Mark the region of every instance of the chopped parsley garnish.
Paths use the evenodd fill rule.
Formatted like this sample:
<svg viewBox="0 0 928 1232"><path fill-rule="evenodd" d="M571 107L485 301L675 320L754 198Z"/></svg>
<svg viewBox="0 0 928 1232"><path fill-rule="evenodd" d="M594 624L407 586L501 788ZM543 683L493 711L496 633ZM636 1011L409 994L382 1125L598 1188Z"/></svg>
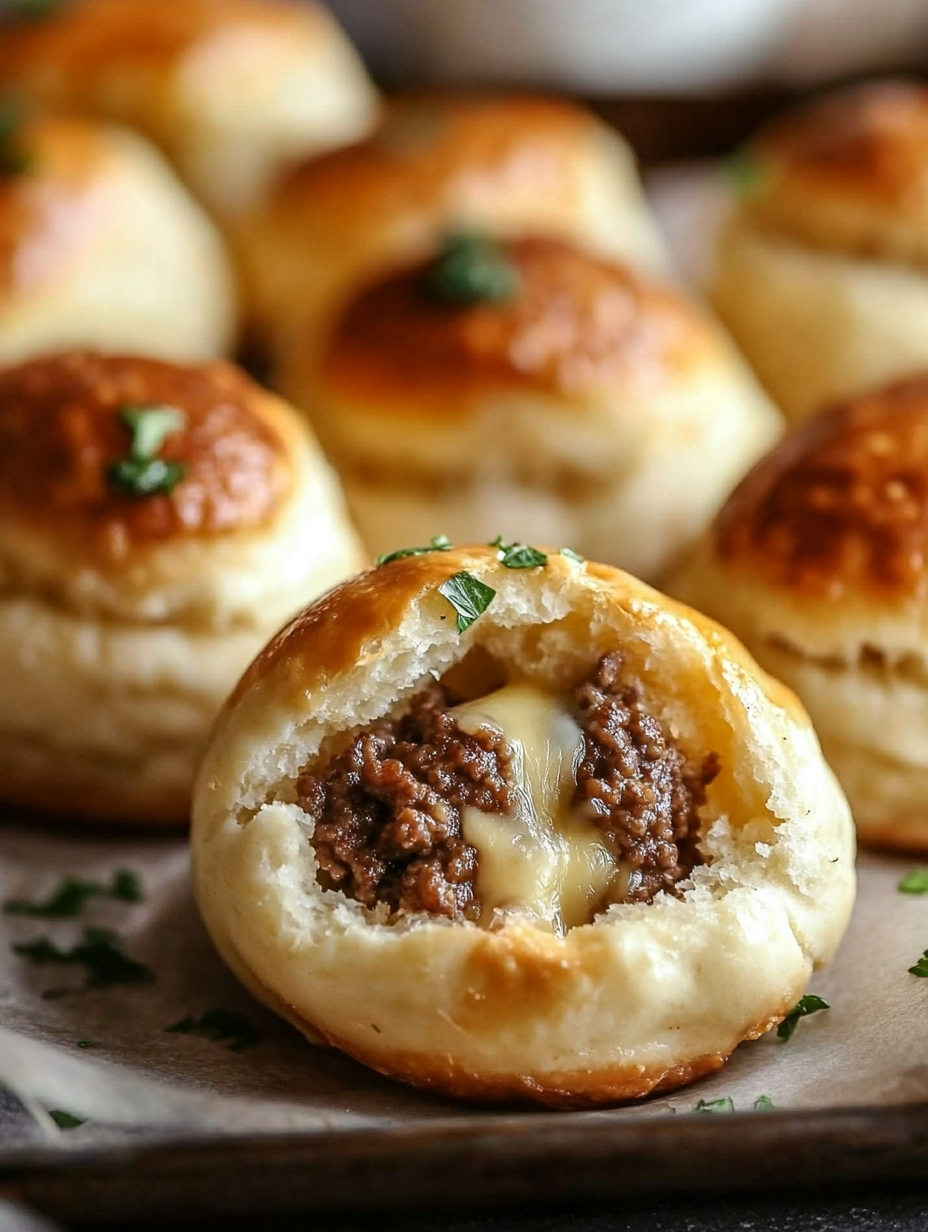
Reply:
<svg viewBox="0 0 928 1232"><path fill-rule="evenodd" d="M446 535L439 535L430 540L429 545L404 548L379 556L376 563L378 567L396 560L411 557L437 552L450 550L452 544Z"/></svg>
<svg viewBox="0 0 928 1232"><path fill-rule="evenodd" d="M38 965L52 964L81 965L85 968L85 988L91 989L122 985L152 982L155 978L150 968L125 954L122 948L122 941L117 934L108 929L85 927L81 941L70 950L63 950L47 936L12 945L14 953ZM60 990L53 990L50 995L61 995Z"/></svg>
<svg viewBox="0 0 928 1232"><path fill-rule="evenodd" d="M34 162L32 155L23 147L20 140L23 120L23 108L19 101L9 98L0 100L0 176L9 177L20 175L30 170Z"/></svg>
<svg viewBox="0 0 928 1232"><path fill-rule="evenodd" d="M585 563L585 558L570 548L566 548L562 547L559 551L559 554L577 563Z"/></svg>
<svg viewBox="0 0 928 1232"><path fill-rule="evenodd" d="M804 995L777 1027L777 1036L784 1041L788 1041L792 1036L801 1018L830 1008L829 1004L820 997L814 994Z"/></svg>
<svg viewBox="0 0 928 1232"><path fill-rule="evenodd" d="M921 868L916 868L905 875L899 882L897 888L899 892L912 895L922 895L928 893L928 870Z"/></svg>
<svg viewBox="0 0 928 1232"><path fill-rule="evenodd" d="M748 198L759 195L764 189L767 176L767 170L761 158L753 151L747 148L743 148L726 159L723 165L723 175L733 192L739 197Z"/></svg>
<svg viewBox="0 0 928 1232"><path fill-rule="evenodd" d="M457 614L457 633L462 634L486 611L496 594L495 590L467 571L462 571L449 578L438 587L439 592L451 605Z"/></svg>
<svg viewBox="0 0 928 1232"><path fill-rule="evenodd" d="M69 1112L59 1109L49 1110L49 1115L58 1127L63 1130L68 1130L73 1129L85 1124L85 1119L77 1117Z"/></svg>
<svg viewBox="0 0 928 1232"><path fill-rule="evenodd" d="M700 1100L692 1111L696 1113L731 1113L736 1111L733 1099L728 1097L710 1101ZM754 1111L767 1111L775 1109L775 1105L770 1097L766 1095L760 1095L754 1102L753 1107Z"/></svg>
<svg viewBox="0 0 928 1232"><path fill-rule="evenodd" d="M446 237L439 253L430 264L424 277L423 286L430 296L442 303L457 307L468 307L484 303L501 303L512 299L519 290L519 273L499 243L488 236L477 232L460 232Z"/></svg>
<svg viewBox="0 0 928 1232"><path fill-rule="evenodd" d="M531 546L518 543L505 543L500 535L487 546L497 549L498 558L504 567L512 569L534 568L546 565L548 558L546 554Z"/></svg>
<svg viewBox="0 0 928 1232"><path fill-rule="evenodd" d="M99 1046L97 1042L95 1041L84 1039L76 1040L76 1046L78 1049L85 1050L93 1049Z"/></svg>
<svg viewBox="0 0 928 1232"><path fill-rule="evenodd" d="M128 903L140 903L143 898L141 881L138 875L130 870L123 869L116 872L108 885L67 876L48 898L40 902L14 899L4 902L3 909L7 914L46 918L74 918L80 915L87 901L95 897L108 898Z"/></svg>
<svg viewBox="0 0 928 1232"><path fill-rule="evenodd" d="M908 969L909 973L922 978L928 978L928 950L926 950L921 957L917 960L916 964Z"/></svg>
<svg viewBox="0 0 928 1232"><path fill-rule="evenodd" d="M185 468L179 463L164 460L156 456L168 436L180 430L185 424L185 414L176 408L168 406L126 406L119 411L119 418L132 434L128 457L109 465L106 469L106 478L110 488L121 494L136 497L170 493L185 475Z"/></svg>
<svg viewBox="0 0 928 1232"><path fill-rule="evenodd" d="M234 1011L217 1008L205 1011L199 1018L188 1016L165 1028L166 1033L193 1034L224 1045L231 1051L240 1051L258 1044L262 1038L247 1019Z"/></svg>
<svg viewBox="0 0 928 1232"><path fill-rule="evenodd" d="M120 412L120 418L132 431L132 440L130 448L132 456L145 459L154 457L161 448L168 436L178 431L185 425L185 414L176 408L168 406L135 407L126 406Z"/></svg>
<svg viewBox="0 0 928 1232"><path fill-rule="evenodd" d="M722 1113L730 1113L735 1111L734 1103L731 1097L726 1097L709 1101L700 1099L692 1112L699 1113L709 1113L713 1114Z"/></svg>

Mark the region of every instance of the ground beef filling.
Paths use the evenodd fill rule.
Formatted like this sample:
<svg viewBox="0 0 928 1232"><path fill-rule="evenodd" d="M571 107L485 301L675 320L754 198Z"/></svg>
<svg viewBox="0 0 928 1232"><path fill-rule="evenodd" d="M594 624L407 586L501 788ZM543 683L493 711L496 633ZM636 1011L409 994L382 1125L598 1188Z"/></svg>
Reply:
<svg viewBox="0 0 928 1232"><path fill-rule="evenodd" d="M313 840L322 886L338 889L369 908L385 902L393 915L425 912L455 920L478 920L482 911L475 892L479 853L462 837L461 814L465 806L503 815L515 810L516 794L510 779L510 756L503 736L488 729L465 733L447 711L454 702L445 688L435 682L417 695L404 716L383 721L357 736L317 772L303 771L296 783L298 802L315 824ZM700 761L687 759L643 706L641 683L622 674L622 654L604 655L591 677L574 690L582 742L574 801L598 826L618 863L630 870L624 899L648 902L661 890L672 892L698 861L699 810L706 802L706 788L718 772L718 757L712 752Z"/></svg>
<svg viewBox="0 0 928 1232"><path fill-rule="evenodd" d="M576 688L575 695L583 737L583 752L576 772L577 782L575 800L599 826L612 853L626 867L631 867L625 899L649 903L660 890L671 891L701 859L697 844L700 823L699 810L706 802L706 788L720 771L717 754L710 753L699 761L687 759L665 734L658 720L643 707L641 683L622 675L623 655L615 653L602 657L590 679Z"/></svg>
<svg viewBox="0 0 928 1232"><path fill-rule="evenodd" d="M489 730L465 733L447 712L451 702L445 688L433 683L414 698L406 715L385 721L360 734L318 774L304 772L297 781L299 803L316 824L313 839L321 884L339 889L369 908L385 902L394 914L424 912L457 920L478 920L481 908L474 895L478 852L461 838L461 810L470 806L491 813L508 813L516 802L509 778L510 758L503 738Z"/></svg>

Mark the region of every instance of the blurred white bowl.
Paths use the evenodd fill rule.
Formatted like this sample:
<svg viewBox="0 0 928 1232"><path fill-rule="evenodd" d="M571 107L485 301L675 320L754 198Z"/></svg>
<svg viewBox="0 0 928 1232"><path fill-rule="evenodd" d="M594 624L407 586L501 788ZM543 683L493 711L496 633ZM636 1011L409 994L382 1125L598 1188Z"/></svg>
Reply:
<svg viewBox="0 0 928 1232"><path fill-rule="evenodd" d="M676 93L725 88L753 79L768 65L793 28L795 12L806 0L328 0L375 71L394 83L517 84L556 88L590 95L651 92Z"/></svg>

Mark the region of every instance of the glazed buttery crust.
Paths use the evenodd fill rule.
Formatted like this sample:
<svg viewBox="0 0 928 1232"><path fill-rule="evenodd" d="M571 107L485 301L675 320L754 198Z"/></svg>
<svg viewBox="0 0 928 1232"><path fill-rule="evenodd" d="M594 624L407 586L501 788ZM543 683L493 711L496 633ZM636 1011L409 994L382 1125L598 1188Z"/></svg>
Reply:
<svg viewBox="0 0 928 1232"><path fill-rule="evenodd" d="M237 316L236 289L230 263L213 225L184 189L160 154L139 136L118 127L75 118L49 117L22 120L8 140L12 156L24 159L21 171L0 170L0 362L77 346L120 348L177 359L210 358L233 345Z"/></svg>
<svg viewBox="0 0 928 1232"><path fill-rule="evenodd" d="M824 98L771 123L752 143L751 152L759 161L757 191L746 196L746 213L763 227L815 247L918 264L928 259L928 186L924 180L928 162L928 88L903 81L883 81L857 86Z"/></svg>
<svg viewBox="0 0 928 1232"><path fill-rule="evenodd" d="M235 366L222 362L186 367L144 358L74 353L0 369L0 517L58 541L66 558L119 570L132 553L181 537L259 528L272 518L293 487L299 431L282 402L266 395ZM121 416L125 407L179 407L184 420L167 436L157 455L184 468L183 479L173 491L138 500L109 486L106 468L127 456L131 436Z"/></svg>
<svg viewBox="0 0 928 1232"><path fill-rule="evenodd" d="M757 465L732 496L719 517L715 536L721 557L752 566L774 584L835 601L848 594L893 604L898 598L925 596L928 582L928 377L918 377L873 391L823 413Z"/></svg>
<svg viewBox="0 0 928 1232"><path fill-rule="evenodd" d="M762 130L747 148L750 182L723 237L713 295L716 306L767 387L790 417L801 419L836 398L850 396L876 383L915 372L928 365L928 134L928 88L898 80L858 85L803 106Z"/></svg>
<svg viewBox="0 0 928 1232"><path fill-rule="evenodd" d="M295 160L361 136L376 119L376 97L359 58L324 6L287 0L184 0L152 4L147 0L69 0L48 17L6 26L0 48L0 69L5 89L53 109L100 115L139 127L167 151L193 189L216 212L225 217L257 202L273 177Z"/></svg>
<svg viewBox="0 0 928 1232"><path fill-rule="evenodd" d="M438 524L454 539L491 540L503 526L511 536L562 542L654 581L710 520L730 487L780 434L780 419L718 326L680 294L563 241L535 237L502 242L500 253L517 275L516 292L510 300L459 307L438 300L424 288L428 265L407 266L370 285L347 307L319 362L303 339L294 339L281 374L281 387L296 405L305 408L345 484L356 521L372 552L386 552L398 542L426 542Z"/></svg>
<svg viewBox="0 0 928 1232"><path fill-rule="evenodd" d="M364 141L302 164L284 178L262 207L241 223L239 237L250 300L256 309L258 326L278 353L293 336L321 338L345 301L367 282L395 266L427 256L444 232L468 226L503 235L540 234L571 238L594 251L627 260L637 268L663 269L667 260L640 187L631 152L620 137L583 108L567 102L530 97L419 97L390 104L380 127Z"/></svg>
<svg viewBox="0 0 928 1232"><path fill-rule="evenodd" d="M242 669L271 634L302 604L359 566L363 558L322 455L294 412L227 363L183 367L154 360L81 353L44 358L0 371L0 748L0 798L28 808L94 820L177 823L186 819L193 773L211 721ZM158 456L185 469L173 491L140 498L114 491L106 479L107 468L128 456L131 433L120 417L124 409L167 405L181 411L184 421L161 445Z"/></svg>
<svg viewBox="0 0 928 1232"><path fill-rule="evenodd" d="M928 379L920 377L879 389L823 413L786 439L734 491L706 542L672 584L674 591L732 627L762 664L794 687L810 711L825 752L846 789L863 839L876 844L928 851L928 817L924 750L928 719L928 659L926 655L928 574Z"/></svg>
<svg viewBox="0 0 928 1232"><path fill-rule="evenodd" d="M207 925L227 962L253 992L303 1030L328 1040L383 1073L474 1101L524 1099L562 1106L585 1106L671 1089L721 1065L737 1043L769 1029L801 995L813 967L831 957L846 924L854 893L853 832L845 802L821 755L805 714L791 694L765 675L723 629L614 569L552 554L542 569L506 570L490 548L468 548L394 561L336 588L281 632L247 671L220 718L194 794L194 888ZM317 883L309 820L293 802L294 779L325 738L366 726L412 696L432 674L440 676L476 646L547 689L562 690L584 677L601 654L620 646L643 686L650 712L659 714L686 755L717 751L722 770L709 787L702 841L705 859L682 898L660 895L651 904L621 905L560 937L515 917L496 930L419 918L396 925ZM453 610L436 588L460 570L469 570L497 592L489 607L463 635L456 633Z"/></svg>
<svg viewBox="0 0 928 1232"><path fill-rule="evenodd" d="M617 381L644 388L685 372L714 338L704 316L675 292L563 241L534 237L513 240L500 247L505 259L516 272L518 291L507 301L478 304L465 310L439 301L422 287L427 266L406 267L363 289L347 307L334 330L323 360L323 379L337 385L349 397L366 399L375 415L379 406L398 412L434 414L436 402L452 412L474 412L476 396L509 388L570 397L612 388Z"/></svg>

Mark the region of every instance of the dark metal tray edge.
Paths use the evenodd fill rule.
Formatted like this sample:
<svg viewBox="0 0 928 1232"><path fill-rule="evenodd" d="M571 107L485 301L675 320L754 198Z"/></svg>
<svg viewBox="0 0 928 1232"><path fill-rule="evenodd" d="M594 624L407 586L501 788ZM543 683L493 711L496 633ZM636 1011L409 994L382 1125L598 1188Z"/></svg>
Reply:
<svg viewBox="0 0 928 1232"><path fill-rule="evenodd" d="M502 1118L489 1116L363 1130L236 1136L175 1136L163 1141L53 1151L26 1147L0 1151L0 1193L58 1218L108 1220L138 1217L213 1215L447 1205L451 1196L456 1207L533 1201L600 1200L635 1193L712 1189L721 1191L928 1178L928 1101L900 1105L826 1110L607 1119L556 1113Z"/></svg>

